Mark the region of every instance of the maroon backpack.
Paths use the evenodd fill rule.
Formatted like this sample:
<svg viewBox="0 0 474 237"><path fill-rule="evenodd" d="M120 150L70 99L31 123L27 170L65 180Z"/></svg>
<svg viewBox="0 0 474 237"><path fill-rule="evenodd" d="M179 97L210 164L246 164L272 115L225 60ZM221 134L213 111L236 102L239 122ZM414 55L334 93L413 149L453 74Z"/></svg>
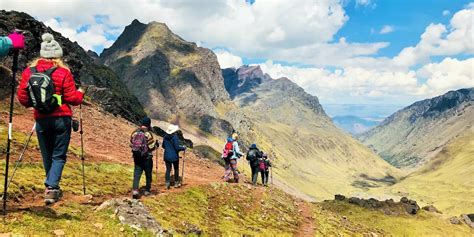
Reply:
<svg viewBox="0 0 474 237"><path fill-rule="evenodd" d="M144 131L140 130L137 130L133 135L131 139L131 146L134 159L135 158L145 158L148 154L149 150L148 145L148 140Z"/></svg>

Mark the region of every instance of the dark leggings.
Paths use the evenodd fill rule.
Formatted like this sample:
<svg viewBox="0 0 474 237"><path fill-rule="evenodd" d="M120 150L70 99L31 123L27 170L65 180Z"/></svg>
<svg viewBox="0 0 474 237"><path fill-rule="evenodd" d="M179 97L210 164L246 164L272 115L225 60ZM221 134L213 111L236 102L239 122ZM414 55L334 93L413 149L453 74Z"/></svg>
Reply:
<svg viewBox="0 0 474 237"><path fill-rule="evenodd" d="M143 172L145 172L146 180L146 190L149 191L151 190L152 177L153 165L153 160L151 155L149 158L143 159L135 159L134 176L133 185L133 189L136 190L139 188L140 179L142 175Z"/></svg>
<svg viewBox="0 0 474 237"><path fill-rule="evenodd" d="M262 179L262 184L264 184L264 185L268 184L269 175L269 171L268 170L264 171L266 170L260 170L261 175Z"/></svg>
<svg viewBox="0 0 474 237"><path fill-rule="evenodd" d="M171 171L172 165L174 168L174 180L175 182L179 181L179 160L174 162L165 161L166 168L165 179L166 183L170 183L171 177Z"/></svg>

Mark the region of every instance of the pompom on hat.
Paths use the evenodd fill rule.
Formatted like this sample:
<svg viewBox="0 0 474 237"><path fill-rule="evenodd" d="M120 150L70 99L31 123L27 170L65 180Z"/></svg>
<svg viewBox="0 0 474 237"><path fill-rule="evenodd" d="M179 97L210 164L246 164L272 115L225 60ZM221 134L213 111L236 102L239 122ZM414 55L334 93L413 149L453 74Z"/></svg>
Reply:
<svg viewBox="0 0 474 237"><path fill-rule="evenodd" d="M41 44L40 56L43 58L61 58L63 55L63 51L61 47L58 42L54 40L54 36L50 33L46 33L42 35L42 38L43 42Z"/></svg>

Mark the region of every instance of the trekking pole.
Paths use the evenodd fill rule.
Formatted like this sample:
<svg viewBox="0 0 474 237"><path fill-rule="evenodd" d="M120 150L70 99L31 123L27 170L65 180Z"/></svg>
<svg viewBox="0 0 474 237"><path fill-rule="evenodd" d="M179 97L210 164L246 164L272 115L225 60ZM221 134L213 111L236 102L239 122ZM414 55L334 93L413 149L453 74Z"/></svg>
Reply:
<svg viewBox="0 0 474 237"><path fill-rule="evenodd" d="M83 125L82 108L82 104L80 104L80 127L81 145L81 155L82 167L83 185L83 194L86 195L85 178L85 174L84 161L85 163L84 154L83 136Z"/></svg>
<svg viewBox="0 0 474 237"><path fill-rule="evenodd" d="M157 148L155 144L155 150L156 162L156 166L155 164L156 168L156 178L157 190L159 190L158 181L158 146Z"/></svg>
<svg viewBox="0 0 474 237"><path fill-rule="evenodd" d="M183 159L182 175L181 180L181 185L185 184L184 183L184 174L185 162L186 154L186 150L184 150Z"/></svg>
<svg viewBox="0 0 474 237"><path fill-rule="evenodd" d="M4 185L3 202L3 215L6 215L7 211L6 210L7 195L8 179L8 171L9 167L10 151L12 139L12 121L13 117L14 99L15 90L16 82L16 76L18 61L19 50L14 50L12 67L11 90L10 104L9 117L8 132L7 147L6 152L5 175Z"/></svg>
<svg viewBox="0 0 474 237"><path fill-rule="evenodd" d="M32 137L33 134L35 130L36 124L35 122L31 131L28 136L27 140L21 153L18 160L17 161L11 177L10 178L7 185L7 190L10 185L13 179L17 169L19 166L19 165L23 159L24 155L25 154Z"/></svg>
<svg viewBox="0 0 474 237"><path fill-rule="evenodd" d="M271 167L270 166L270 170L271 174L270 172L271 183L273 186L273 168Z"/></svg>

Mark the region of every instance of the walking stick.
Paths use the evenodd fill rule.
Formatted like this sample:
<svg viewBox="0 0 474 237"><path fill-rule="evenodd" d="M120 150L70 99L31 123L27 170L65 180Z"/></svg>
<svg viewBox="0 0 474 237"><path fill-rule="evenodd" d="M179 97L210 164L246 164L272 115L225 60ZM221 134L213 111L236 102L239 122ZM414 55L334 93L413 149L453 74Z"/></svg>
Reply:
<svg viewBox="0 0 474 237"><path fill-rule="evenodd" d="M271 180L271 184L273 185L273 173L272 175L273 171L273 169L274 168L270 167L270 172L271 172L270 176Z"/></svg>
<svg viewBox="0 0 474 237"><path fill-rule="evenodd" d="M5 175L4 185L3 202L3 215L6 215L7 211L6 210L7 195L8 179L8 172L9 166L10 152L12 137L12 121L13 117L14 99L15 90L16 82L16 76L18 61L19 50L14 50L13 59L12 69L11 88L10 106L9 115L8 133L7 146L6 152Z"/></svg>
<svg viewBox="0 0 474 237"><path fill-rule="evenodd" d="M184 174L185 162L186 154L186 150L184 150L183 159L182 175L181 180L181 185L185 184L184 183Z"/></svg>
<svg viewBox="0 0 474 237"><path fill-rule="evenodd" d="M155 143L155 150L156 162L155 167L156 165L156 180L157 190L159 190L158 181L158 146L157 148Z"/></svg>
<svg viewBox="0 0 474 237"><path fill-rule="evenodd" d="M82 108L82 104L80 104L80 127L81 145L81 155L82 167L83 185L83 194L86 195L85 178L85 172L84 163L85 161L84 156L84 152L83 135L83 125Z"/></svg>
<svg viewBox="0 0 474 237"><path fill-rule="evenodd" d="M23 159L24 155L26 152L28 146L31 140L33 134L35 130L36 124L35 122L31 131L28 136L27 140L22 151L18 160L17 161L11 177L9 181L8 180L7 190L10 185L13 179L17 169L19 166L19 165Z"/></svg>

